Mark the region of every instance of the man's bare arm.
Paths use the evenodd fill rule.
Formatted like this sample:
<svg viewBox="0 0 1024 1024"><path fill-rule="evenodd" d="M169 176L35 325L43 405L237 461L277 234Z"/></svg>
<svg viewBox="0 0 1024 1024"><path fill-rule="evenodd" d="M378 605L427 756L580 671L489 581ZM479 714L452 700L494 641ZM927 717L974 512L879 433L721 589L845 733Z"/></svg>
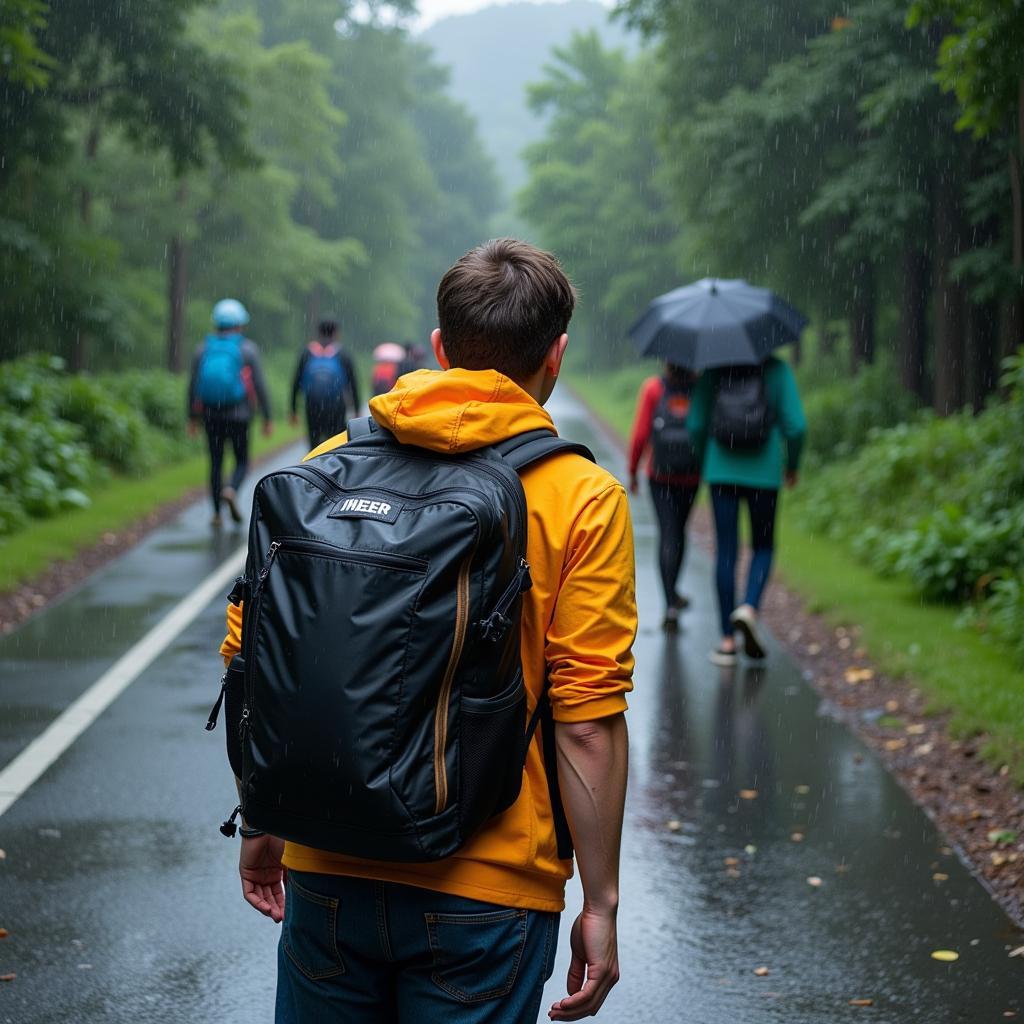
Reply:
<svg viewBox="0 0 1024 1024"><path fill-rule="evenodd" d="M567 980L568 996L552 1005L549 1016L554 1021L573 1021L596 1014L619 977L616 928L619 888L619 856L628 766L628 738L623 714L584 723L555 723L560 792L572 833L584 896L584 907L571 929L572 959Z"/></svg>

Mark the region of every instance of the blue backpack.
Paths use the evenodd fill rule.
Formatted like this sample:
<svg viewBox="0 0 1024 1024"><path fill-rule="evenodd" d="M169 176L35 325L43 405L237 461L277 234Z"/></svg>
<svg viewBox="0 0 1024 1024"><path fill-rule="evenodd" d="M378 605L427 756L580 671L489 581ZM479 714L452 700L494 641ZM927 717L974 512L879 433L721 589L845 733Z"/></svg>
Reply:
<svg viewBox="0 0 1024 1024"><path fill-rule="evenodd" d="M339 357L337 348L333 344L325 345L313 341L308 347L309 357L306 362L301 381L301 385L307 404L332 404L343 400L348 382L346 372Z"/></svg>
<svg viewBox="0 0 1024 1024"><path fill-rule="evenodd" d="M244 359L242 349L242 337L237 334L226 336L212 334L207 336L198 371L197 394L204 405L213 408L223 408L236 405L246 400L246 390L243 375Z"/></svg>

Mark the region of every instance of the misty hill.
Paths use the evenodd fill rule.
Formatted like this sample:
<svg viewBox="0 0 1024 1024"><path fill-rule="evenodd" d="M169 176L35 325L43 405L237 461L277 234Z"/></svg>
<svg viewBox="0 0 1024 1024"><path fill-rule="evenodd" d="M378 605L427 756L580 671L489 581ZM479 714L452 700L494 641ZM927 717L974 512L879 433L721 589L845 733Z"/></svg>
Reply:
<svg viewBox="0 0 1024 1024"><path fill-rule="evenodd" d="M478 121L481 138L497 163L508 200L525 183L526 171L519 157L522 148L541 134L542 124L526 107L526 85L542 77L544 64L549 61L551 48L566 44L574 32L597 29L607 45L635 47L619 22L608 22L608 8L593 0L572 0L564 3L512 3L489 7L469 14L443 18L423 32L421 38L433 47L440 62L452 67L451 93L468 107Z"/></svg>

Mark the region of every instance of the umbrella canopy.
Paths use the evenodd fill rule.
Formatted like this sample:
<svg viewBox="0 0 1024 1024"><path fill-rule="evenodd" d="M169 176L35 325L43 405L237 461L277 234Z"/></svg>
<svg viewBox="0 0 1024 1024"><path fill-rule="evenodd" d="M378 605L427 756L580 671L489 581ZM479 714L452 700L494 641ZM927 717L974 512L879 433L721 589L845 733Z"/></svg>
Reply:
<svg viewBox="0 0 1024 1024"><path fill-rule="evenodd" d="M720 366L760 364L777 347L796 340L808 321L805 316L770 290L751 285L745 281L708 278L669 292L653 300L641 318L628 331L641 355L661 358L695 371Z"/></svg>

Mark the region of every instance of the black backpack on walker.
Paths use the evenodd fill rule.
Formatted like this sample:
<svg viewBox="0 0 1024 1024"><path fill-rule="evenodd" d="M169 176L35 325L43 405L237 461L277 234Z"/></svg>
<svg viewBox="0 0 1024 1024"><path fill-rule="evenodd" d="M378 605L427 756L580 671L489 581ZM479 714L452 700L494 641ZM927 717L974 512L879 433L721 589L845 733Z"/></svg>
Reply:
<svg viewBox="0 0 1024 1024"><path fill-rule="evenodd" d="M242 654L234 659L221 689L228 702L228 751L241 787L241 811L248 825L303 845L386 861L430 861L451 855L490 817L508 808L519 796L527 747L541 722L560 856L571 856L571 844L557 792L553 728L546 691L528 722L519 644L522 594L532 585L526 555L527 510L518 472L543 459L570 452L594 460L588 449L540 429L471 453L449 456L401 443L369 417L350 423L348 444L262 478L255 489L246 569L229 598L243 603ZM220 699L207 726L214 726ZM221 830L234 834L231 819Z"/></svg>

